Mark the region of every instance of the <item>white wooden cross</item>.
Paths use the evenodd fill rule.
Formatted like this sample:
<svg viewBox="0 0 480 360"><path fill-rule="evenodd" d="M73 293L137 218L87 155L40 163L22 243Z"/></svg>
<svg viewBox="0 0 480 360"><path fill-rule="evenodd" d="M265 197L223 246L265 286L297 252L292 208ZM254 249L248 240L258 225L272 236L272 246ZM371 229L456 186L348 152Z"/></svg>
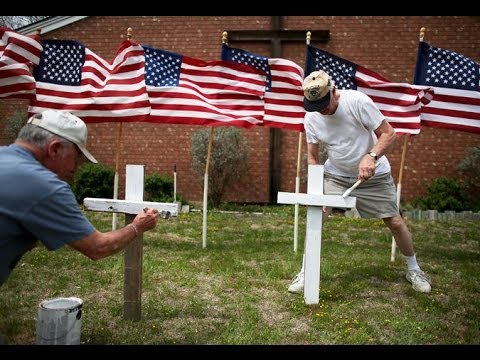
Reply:
<svg viewBox="0 0 480 360"><path fill-rule="evenodd" d="M308 177L307 194L280 192L278 194L278 203L283 204L298 204L307 206L306 234L305 249L305 275L304 297L306 305L319 303L320 269L320 260L323 214L323 206L341 208L353 208L356 204L356 198L348 196L344 197L341 195L324 195L323 191L324 169L323 165L309 165L308 170Z"/></svg>
<svg viewBox="0 0 480 360"><path fill-rule="evenodd" d="M155 208L161 213L173 216L178 216L178 203L170 203L148 202L143 202L144 182L144 165L126 165L126 174L125 200L92 198L84 198L84 204L85 210L106 212L125 213L125 224L131 223L137 214L143 211L144 207ZM141 292L143 260L143 235L141 232L134 241L132 241L125 249L124 262L124 319L129 320L140 320L141 316Z"/></svg>

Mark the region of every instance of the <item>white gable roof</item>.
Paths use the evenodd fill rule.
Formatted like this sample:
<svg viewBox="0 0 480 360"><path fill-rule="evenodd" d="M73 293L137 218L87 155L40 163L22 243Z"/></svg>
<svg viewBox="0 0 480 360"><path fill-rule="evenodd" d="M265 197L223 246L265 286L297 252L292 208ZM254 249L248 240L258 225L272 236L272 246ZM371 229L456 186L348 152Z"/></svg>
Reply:
<svg viewBox="0 0 480 360"><path fill-rule="evenodd" d="M37 29L41 29L41 34L45 34L49 32L65 26L77 21L82 20L88 16L55 16L44 20L39 21L29 25L27 25L16 30L19 33L25 35L32 35L36 34Z"/></svg>

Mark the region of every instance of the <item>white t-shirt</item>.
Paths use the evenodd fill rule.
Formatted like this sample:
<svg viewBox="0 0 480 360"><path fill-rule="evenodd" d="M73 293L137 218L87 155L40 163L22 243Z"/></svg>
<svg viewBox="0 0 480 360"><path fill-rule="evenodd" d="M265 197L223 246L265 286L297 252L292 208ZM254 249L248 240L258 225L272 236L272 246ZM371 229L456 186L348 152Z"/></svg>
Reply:
<svg viewBox="0 0 480 360"><path fill-rule="evenodd" d="M358 177L358 166L362 157L369 152L378 141L374 130L379 127L381 123L385 118L370 98L362 92L354 90L337 90L340 94L339 103L337 109L333 115L323 115L318 112L306 112L304 119L304 125L307 143L316 144L322 141L326 146L328 159L325 163L325 172L341 176ZM379 164L375 171L376 176L390 172L391 168L387 158L383 156L378 159Z"/></svg>

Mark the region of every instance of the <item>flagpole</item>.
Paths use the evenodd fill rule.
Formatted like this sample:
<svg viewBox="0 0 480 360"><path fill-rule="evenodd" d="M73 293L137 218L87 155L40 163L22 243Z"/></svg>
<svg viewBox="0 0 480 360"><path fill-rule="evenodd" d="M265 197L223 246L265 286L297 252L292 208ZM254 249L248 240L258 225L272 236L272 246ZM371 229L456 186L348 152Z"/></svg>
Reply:
<svg viewBox="0 0 480 360"><path fill-rule="evenodd" d="M301 159L302 137L302 133L300 130L299 135L298 141L297 162L297 168L295 186L295 193L299 193L300 187L300 173ZM298 226L299 208L299 204L295 204L294 221L294 252L297 252L298 248ZM306 34L306 44L309 45L311 40L311 33L309 30Z"/></svg>
<svg viewBox="0 0 480 360"><path fill-rule="evenodd" d="M118 199L118 190L119 174L120 158L121 146L121 142L123 127L123 122L119 122L118 125L116 148L115 172L114 179L114 188L113 199ZM117 218L118 214L114 212L112 215L112 230L117 230ZM127 39L130 40L132 39L133 28L127 28Z"/></svg>
<svg viewBox="0 0 480 360"><path fill-rule="evenodd" d="M177 191L176 193L177 185L177 177L176 164L174 164L174 174L173 172L174 178L174 185L173 194L174 202L176 202L176 195Z"/></svg>
<svg viewBox="0 0 480 360"><path fill-rule="evenodd" d="M408 137L411 135L405 134L404 136L404 140L401 159L399 174L397 186L397 205L400 209L401 190L404 166L408 144ZM394 262L395 258L396 248L396 242L394 237L392 235L391 252L391 262ZM426 30L427 28L423 27L420 30L419 41L423 42Z"/></svg>
<svg viewBox="0 0 480 360"><path fill-rule="evenodd" d="M295 185L295 193L299 193L300 187L300 170L301 152L302 136L302 132L299 133L298 143L297 166L296 178ZM299 204L295 204L294 223L294 252L297 252L298 246L298 226L299 208Z"/></svg>
<svg viewBox="0 0 480 360"><path fill-rule="evenodd" d="M213 125L210 129L210 135L208 148L207 155L205 171L204 179L204 183L203 206L203 221L202 242L202 247L206 249L207 241L207 214L208 192L208 181L209 165L213 140L214 133Z"/></svg>
<svg viewBox="0 0 480 360"><path fill-rule="evenodd" d="M121 148L122 126L123 122L119 122L118 125L117 139L116 146L116 157L115 164L114 187L113 199L118 199L118 190L119 172L120 154ZM117 213L113 212L115 213L112 213L112 230L116 230L117 228Z"/></svg>
<svg viewBox="0 0 480 360"><path fill-rule="evenodd" d="M401 159L399 174L397 185L397 205L400 209L401 188L403 173L407 147L408 145L408 136L410 135L405 134L404 136L404 140ZM391 262L395 262L396 244L395 237L393 236L392 235L391 252Z"/></svg>
<svg viewBox="0 0 480 360"><path fill-rule="evenodd" d="M214 132L213 125L210 129L209 142L207 153L206 165L205 169L204 180L203 208L203 215L202 238L202 247L206 249L207 243L207 227L208 195L208 180L209 166L213 142ZM228 42L228 35L225 30L222 34L222 43L227 44Z"/></svg>

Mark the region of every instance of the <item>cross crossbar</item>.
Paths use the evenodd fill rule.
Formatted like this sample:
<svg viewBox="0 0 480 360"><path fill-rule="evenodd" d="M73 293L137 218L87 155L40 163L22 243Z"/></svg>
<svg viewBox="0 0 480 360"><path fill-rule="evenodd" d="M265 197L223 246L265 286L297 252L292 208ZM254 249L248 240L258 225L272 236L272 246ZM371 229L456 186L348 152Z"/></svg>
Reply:
<svg viewBox="0 0 480 360"><path fill-rule="evenodd" d="M89 211L110 212L130 214L139 214L145 207L157 209L159 212L164 211L169 211L171 216L177 216L179 211L178 210L179 205L176 203L166 203L152 202L128 200L95 198L85 198L83 202L85 209Z"/></svg>
<svg viewBox="0 0 480 360"><path fill-rule="evenodd" d="M356 198L352 197L347 197L327 195L311 194L294 193L282 192L278 192L278 203L287 204L313 206L323 206L341 208L351 208L355 207L356 203Z"/></svg>

